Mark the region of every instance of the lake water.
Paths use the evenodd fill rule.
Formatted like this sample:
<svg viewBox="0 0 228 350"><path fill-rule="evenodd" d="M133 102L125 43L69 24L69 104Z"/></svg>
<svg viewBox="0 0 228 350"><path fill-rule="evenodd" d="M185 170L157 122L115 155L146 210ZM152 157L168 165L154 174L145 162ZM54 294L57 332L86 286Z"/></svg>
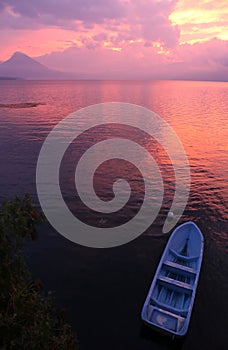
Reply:
<svg viewBox="0 0 228 350"><path fill-rule="evenodd" d="M180 222L191 220L195 221L201 229L205 238L205 250L201 275L188 335L182 344L177 344L144 329L141 324L140 317L141 309L158 262L169 235L162 235L162 227L172 202L175 185L174 173L167 154L153 139L136 130L128 130L121 127L108 127L98 128L91 133L86 133L69 148L64 158L60 173L61 189L65 200L73 213L97 227L111 227L124 223L136 214L143 200L144 190L143 180L139 172L130 164L115 160L109 162L98 172L94 183L100 197L105 200L112 199L112 183L116 178L123 177L131 183L132 193L128 205L115 214L103 214L90 210L80 202L75 193L74 182L75 163L89 146L103 139L118 136L130 138L142 145L153 155L161 170L165 191L163 205L156 220L144 234L132 242L120 247L102 250L83 247L70 242L61 236L48 224L40 228L39 238L37 242L31 244L28 254L29 261L35 275L41 277L48 289L55 289L58 304L66 306L68 316L77 332L81 345L81 349L167 349L171 348L194 349L225 349L228 341L227 334L228 319L227 312L228 227L227 223L228 211L228 130L227 126L228 108L228 83L204 82L162 81L0 81L0 201L29 191L35 203L38 204L35 180L37 159L44 140L55 125L70 113L93 104L104 102L125 102L142 106L154 111L166 120L174 129L183 144L190 163L191 177L191 190L187 205ZM25 103L35 103L34 107Z"/></svg>

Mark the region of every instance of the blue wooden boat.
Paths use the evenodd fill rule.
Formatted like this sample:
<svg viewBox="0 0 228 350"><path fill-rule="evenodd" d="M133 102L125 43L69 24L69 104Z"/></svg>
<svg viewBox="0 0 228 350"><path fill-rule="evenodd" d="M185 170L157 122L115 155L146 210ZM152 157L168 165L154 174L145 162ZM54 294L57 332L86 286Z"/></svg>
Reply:
<svg viewBox="0 0 228 350"><path fill-rule="evenodd" d="M181 337L185 335L188 329L196 292L200 271L203 253L204 243L203 235L195 223L190 221L181 225L174 230L169 239L159 264L143 307L141 316L146 325L148 325L155 329L168 334L174 337Z"/></svg>

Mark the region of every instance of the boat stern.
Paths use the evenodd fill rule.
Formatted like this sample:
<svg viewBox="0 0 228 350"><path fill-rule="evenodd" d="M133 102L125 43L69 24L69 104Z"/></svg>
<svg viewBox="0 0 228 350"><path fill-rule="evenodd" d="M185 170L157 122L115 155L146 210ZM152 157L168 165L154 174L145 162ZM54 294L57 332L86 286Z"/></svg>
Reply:
<svg viewBox="0 0 228 350"><path fill-rule="evenodd" d="M186 318L170 312L160 309L156 307L150 306L147 311L148 312L142 312L142 319L145 324L150 327L161 332L161 333L177 337L183 337L186 333Z"/></svg>

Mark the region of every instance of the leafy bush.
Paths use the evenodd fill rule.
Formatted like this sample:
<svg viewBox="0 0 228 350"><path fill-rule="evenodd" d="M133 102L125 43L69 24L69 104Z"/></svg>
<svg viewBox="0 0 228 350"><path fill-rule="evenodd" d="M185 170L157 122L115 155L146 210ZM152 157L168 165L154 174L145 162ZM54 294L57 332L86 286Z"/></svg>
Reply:
<svg viewBox="0 0 228 350"><path fill-rule="evenodd" d="M72 332L70 325L66 323L63 313L54 306L52 292L45 297L42 291L42 284L38 281L34 281L26 265L22 250L24 240L30 239L34 240L36 236L36 223L43 219L42 215L34 208L28 195L25 195L22 199L16 198L15 200L4 203L0 208L0 349L14 349L18 350L23 349L35 350L62 349L79 349L76 338Z"/></svg>

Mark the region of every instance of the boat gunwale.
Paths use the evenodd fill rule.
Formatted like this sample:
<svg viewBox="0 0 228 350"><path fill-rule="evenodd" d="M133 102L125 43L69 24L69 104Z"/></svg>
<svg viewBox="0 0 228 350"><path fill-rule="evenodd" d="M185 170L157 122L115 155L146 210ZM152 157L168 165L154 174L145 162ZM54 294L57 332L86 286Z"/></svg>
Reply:
<svg viewBox="0 0 228 350"><path fill-rule="evenodd" d="M182 337L186 335L188 328L194 304L195 297L200 274L203 255L204 245L204 238L200 229L194 222L188 221L176 227L170 236L166 244L166 246L163 252L159 263L155 273L151 284L145 301L142 308L141 317L144 323L157 330L161 332L165 332L167 334L178 337ZM192 286L192 291L188 308L188 312L185 318L184 326L178 331L174 331L150 321L147 315L147 310L149 306L153 308L157 307L150 305L150 300L152 298L152 294L158 281L159 274L162 268L163 263L165 262L164 260L167 255L168 251L170 248L170 244L177 231L184 228L185 226L189 226L192 225L200 237L200 249L199 254L197 258L197 267L194 271L195 275L195 280ZM165 311L162 307L156 308L162 312Z"/></svg>

